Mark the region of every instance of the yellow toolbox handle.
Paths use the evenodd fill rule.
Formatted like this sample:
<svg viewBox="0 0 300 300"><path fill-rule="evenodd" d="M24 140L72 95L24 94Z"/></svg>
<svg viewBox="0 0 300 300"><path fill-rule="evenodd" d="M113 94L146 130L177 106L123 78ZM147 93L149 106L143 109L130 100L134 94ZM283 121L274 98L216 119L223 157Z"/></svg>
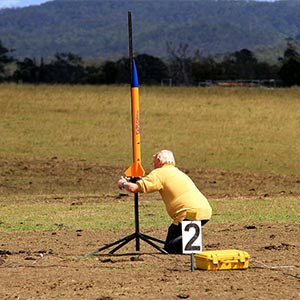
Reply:
<svg viewBox="0 0 300 300"><path fill-rule="evenodd" d="M239 257L240 262L245 262L245 256L243 252L239 252L239 255L240 259Z"/></svg>

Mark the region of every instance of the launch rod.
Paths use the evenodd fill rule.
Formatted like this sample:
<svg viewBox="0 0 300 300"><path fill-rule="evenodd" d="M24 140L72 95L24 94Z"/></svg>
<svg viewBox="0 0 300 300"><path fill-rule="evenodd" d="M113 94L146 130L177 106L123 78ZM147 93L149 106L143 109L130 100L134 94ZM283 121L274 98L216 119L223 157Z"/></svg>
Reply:
<svg viewBox="0 0 300 300"><path fill-rule="evenodd" d="M129 61L130 65L129 63L130 71L132 67L133 55L133 50L132 33L132 16L130 11L128 11L128 29L129 45ZM131 73L131 78L132 76L132 71Z"/></svg>

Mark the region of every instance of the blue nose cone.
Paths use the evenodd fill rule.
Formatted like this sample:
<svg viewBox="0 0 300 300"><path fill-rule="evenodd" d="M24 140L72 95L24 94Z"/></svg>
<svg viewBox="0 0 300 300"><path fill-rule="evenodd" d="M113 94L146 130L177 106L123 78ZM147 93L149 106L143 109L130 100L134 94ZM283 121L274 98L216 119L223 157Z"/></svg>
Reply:
<svg viewBox="0 0 300 300"><path fill-rule="evenodd" d="M136 87L140 86L138 84L138 78L136 65L134 59L132 62L132 76L131 87Z"/></svg>

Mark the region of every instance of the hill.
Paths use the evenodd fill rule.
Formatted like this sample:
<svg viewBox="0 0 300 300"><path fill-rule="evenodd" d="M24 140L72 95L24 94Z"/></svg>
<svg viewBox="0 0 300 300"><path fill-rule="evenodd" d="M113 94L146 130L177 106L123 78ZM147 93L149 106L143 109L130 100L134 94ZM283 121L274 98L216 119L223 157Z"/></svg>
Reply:
<svg viewBox="0 0 300 300"><path fill-rule="evenodd" d="M181 43L188 43L191 50L199 49L203 55L214 55L220 53L226 53L246 48L255 52L257 49L277 47L287 38L300 39L300 1L292 0L271 2L211 0L185 1L176 0L168 1L125 0L121 1L91 0L87 1L75 0L55 0L38 6L0 10L0 39L7 48L14 49L14 57L18 58L31 57L52 57L57 52L71 52L86 58L100 58L105 59L126 56L128 52L127 12L132 10L133 18L134 46L137 53L145 53L159 57L164 57L168 55L166 44L171 43L176 47Z"/></svg>

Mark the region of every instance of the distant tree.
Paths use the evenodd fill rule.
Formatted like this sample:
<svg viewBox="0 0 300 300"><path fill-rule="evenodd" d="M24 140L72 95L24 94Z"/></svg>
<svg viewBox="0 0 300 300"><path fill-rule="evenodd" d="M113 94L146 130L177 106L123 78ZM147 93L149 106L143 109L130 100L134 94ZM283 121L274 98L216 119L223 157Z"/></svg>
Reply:
<svg viewBox="0 0 300 300"><path fill-rule="evenodd" d="M225 72L227 78L230 79L256 79L256 75L255 68L257 64L257 60L254 55L250 50L246 49L241 49L243 50L233 52L233 53L228 55L224 60ZM231 78L229 76L230 74Z"/></svg>
<svg viewBox="0 0 300 300"><path fill-rule="evenodd" d="M238 65L253 65L257 63L257 60L253 53L250 50L246 49L242 49L242 50L232 53L229 57L232 62Z"/></svg>
<svg viewBox="0 0 300 300"><path fill-rule="evenodd" d="M282 81L284 85L290 87L296 85L300 85L300 61L294 58L290 58L289 60L284 63L280 70L278 74Z"/></svg>
<svg viewBox="0 0 300 300"><path fill-rule="evenodd" d="M299 45L296 41L291 38L287 38L289 39L286 39L287 45L282 58L281 56L278 60L284 63L288 61L288 60L292 58L293 59L300 59L300 55L298 51L299 47Z"/></svg>
<svg viewBox="0 0 300 300"><path fill-rule="evenodd" d="M102 68L104 78L112 80L112 77L115 76L115 82L113 83L121 84L125 83L126 84L130 84L130 74L129 63L129 59L125 57L123 57L117 61L113 65L111 61L105 68L105 69ZM104 72L108 72L106 71L112 72L112 74L108 75ZM105 65L106 64L102 65L105 66Z"/></svg>
<svg viewBox="0 0 300 300"><path fill-rule="evenodd" d="M165 63L160 59L156 57L149 55L145 54L141 54L136 57L136 61L138 72L139 83L144 84L156 84L160 83L162 79L168 77L168 69Z"/></svg>
<svg viewBox="0 0 300 300"><path fill-rule="evenodd" d="M0 82L1 82L7 79L6 76L6 66L14 61L14 59L10 56L8 54L13 51L8 49L3 45L1 39L0 41Z"/></svg>
<svg viewBox="0 0 300 300"><path fill-rule="evenodd" d="M263 80L266 79L272 79L277 80L278 78L279 65L269 65L268 63L264 62L258 62L255 67L255 79Z"/></svg>
<svg viewBox="0 0 300 300"><path fill-rule="evenodd" d="M217 70L215 61L211 58L201 58L203 59L198 59L193 61L191 64L191 76L190 80L193 85L197 85L201 82L209 81L218 79Z"/></svg>
<svg viewBox="0 0 300 300"><path fill-rule="evenodd" d="M37 66L36 61L32 59L28 58L26 58L22 61L18 61L17 64L17 70L14 72L13 76L14 80L19 82L20 81L28 83L35 83L39 82L39 66Z"/></svg>
<svg viewBox="0 0 300 300"><path fill-rule="evenodd" d="M136 66L137 66L139 84L155 84L160 83L162 79L166 77L168 73L168 69L164 62L158 58L146 54L142 54L135 57ZM124 57L115 62L108 61L103 64L101 69L103 78L103 83L108 84L121 84L125 83L130 84L131 76L130 63L128 58L124 58Z"/></svg>
<svg viewBox="0 0 300 300"><path fill-rule="evenodd" d="M101 84L105 83L105 81L103 73L101 67L93 66L86 66L85 69L85 74L86 74L83 80L82 81L83 84Z"/></svg>
<svg viewBox="0 0 300 300"><path fill-rule="evenodd" d="M218 63L217 67L218 71L219 72L216 72L218 75L217 79L220 80L232 80L239 79L241 78L237 67L230 57L231 56L225 56L222 61Z"/></svg>
<svg viewBox="0 0 300 300"><path fill-rule="evenodd" d="M118 76L118 64L114 62L110 61L106 61L102 67L103 81L103 83L108 84L114 84L117 82Z"/></svg>
<svg viewBox="0 0 300 300"><path fill-rule="evenodd" d="M294 40L290 39L287 39L287 47L282 58L278 59L282 62L282 65L278 73L278 74L284 85L289 87L295 85L300 85L300 55L297 49L297 44Z"/></svg>
<svg viewBox="0 0 300 300"><path fill-rule="evenodd" d="M73 84L80 83L86 75L85 72L85 67L84 69L82 58L74 54L70 53L55 53L55 60L51 61L50 63L43 66L44 81L50 83Z"/></svg>
<svg viewBox="0 0 300 300"><path fill-rule="evenodd" d="M178 47L174 46L171 42L167 42L167 51L170 57L169 61L170 75L175 83L178 84L190 85L190 77L191 65L192 61L191 54L189 47L189 45L187 44L180 43Z"/></svg>

